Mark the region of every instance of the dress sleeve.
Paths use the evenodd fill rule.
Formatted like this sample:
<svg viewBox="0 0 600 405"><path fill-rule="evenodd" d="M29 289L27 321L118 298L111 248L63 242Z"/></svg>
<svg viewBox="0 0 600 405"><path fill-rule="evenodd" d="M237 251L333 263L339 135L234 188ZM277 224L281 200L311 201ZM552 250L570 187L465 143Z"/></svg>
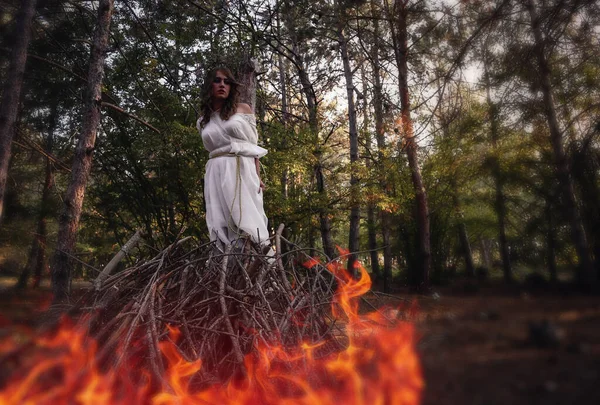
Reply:
<svg viewBox="0 0 600 405"><path fill-rule="evenodd" d="M248 138L248 139L251 143L256 144L258 143L258 137L256 119L254 114L241 113L240 116L249 126L250 128L250 133L247 134Z"/></svg>
<svg viewBox="0 0 600 405"><path fill-rule="evenodd" d="M257 145L258 139L258 135L256 125L256 118L253 114L240 113L239 117L243 120L245 125L239 128L243 134L238 135L246 141L242 142L233 142L232 149L236 149L232 152L242 154L246 156L251 156L259 158L262 157L268 153L266 149Z"/></svg>

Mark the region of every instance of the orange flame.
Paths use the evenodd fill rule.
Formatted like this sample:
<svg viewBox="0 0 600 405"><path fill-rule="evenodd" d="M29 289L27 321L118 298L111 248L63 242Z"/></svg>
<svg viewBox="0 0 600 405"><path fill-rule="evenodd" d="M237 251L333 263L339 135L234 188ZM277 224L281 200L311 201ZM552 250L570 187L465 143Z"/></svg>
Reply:
<svg viewBox="0 0 600 405"><path fill-rule="evenodd" d="M414 331L412 323L390 321L392 311L383 309L366 315L358 315L358 298L372 287L369 275L361 264L357 266L360 276L356 279L346 273L342 261L335 261L326 265L341 281L335 297L334 315L345 323L346 349L324 357L317 356L316 352L322 344L305 344L293 349L257 343L256 350L245 357L246 374L244 378L196 391L190 388L191 377L202 368L202 361L187 362L179 353L176 344L180 334L176 328L169 327L170 338L160 343L161 352L166 360L165 385L160 392L151 392L147 375L131 365L123 365L105 370L98 364L96 343L88 336L83 328L65 320L55 335L33 338L36 349L26 358L19 372L10 377L0 392L0 404L145 404L159 405L182 404L229 404L233 405L276 404L308 404L313 405L342 404L369 404L414 405L420 402L423 382L419 360L415 350ZM14 350L17 345L10 339L0 340L0 356ZM313 267L319 262L312 258L305 267Z"/></svg>

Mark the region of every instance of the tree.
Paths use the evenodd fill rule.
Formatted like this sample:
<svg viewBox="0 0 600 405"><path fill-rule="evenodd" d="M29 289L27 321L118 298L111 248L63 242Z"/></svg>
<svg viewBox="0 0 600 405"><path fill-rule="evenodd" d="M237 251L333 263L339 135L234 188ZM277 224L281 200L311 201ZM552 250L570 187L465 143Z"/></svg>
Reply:
<svg viewBox="0 0 600 405"><path fill-rule="evenodd" d="M57 107L55 103L48 119L48 133L45 138L44 151L46 154L45 161L45 173L36 232L35 232L30 252L27 263L20 276L16 286L17 289L24 289L27 285L30 276L33 272L34 278L34 282L33 287L39 287L42 275L47 268L46 248L47 242L47 219L50 213L50 194L53 188L54 172L54 167L50 157L53 149L54 139L54 133L57 126Z"/></svg>
<svg viewBox="0 0 600 405"><path fill-rule="evenodd" d="M384 124L383 99L383 90L381 69L380 52L381 48L380 23L381 15L380 4L378 0L371 0L370 5L371 16L373 20L373 31L372 42L370 52L370 62L372 70L373 88L373 104L375 131L377 147L377 169L379 173L379 180L384 199L390 199L390 186L386 174L389 166ZM384 291L389 292L392 274L391 211L386 205L379 212L381 227L384 260L383 277Z"/></svg>
<svg viewBox="0 0 600 405"><path fill-rule="evenodd" d="M6 184L8 173L9 160L11 155L11 146L14 135L14 129L20 101L21 91L27 58L27 50L31 35L31 27L36 5L36 0L23 0L18 14L14 34L14 41L9 68L2 94L2 99L0 103L0 220L2 220L3 212L3 203L6 190Z"/></svg>
<svg viewBox="0 0 600 405"><path fill-rule="evenodd" d="M295 66L302 88L308 111L308 118L309 128L315 144L313 153L315 161L313 169L317 192L320 198L317 209L319 218L321 238L324 251L327 257L332 258L336 257L334 245L331 233L332 229L331 224L331 220L327 200L327 190L326 186L322 160L323 156L323 151L319 139L318 103L314 87L307 72L301 48L302 45L292 10L286 0L284 10L286 17L286 24L291 46L288 50L288 57Z"/></svg>
<svg viewBox="0 0 600 405"><path fill-rule="evenodd" d="M346 87L348 110L348 126L350 150L350 188L351 186L350 201L349 241L348 246L350 253L348 257L347 266L348 272L352 274L356 273L355 264L357 259L356 254L359 248L360 203L357 186L359 182L357 171L357 166L359 158L358 153L358 137L357 116L354 98L355 89L348 47L348 41L345 34L345 27L347 10L338 3L338 21L337 34L340 52L342 60Z"/></svg>
<svg viewBox="0 0 600 405"><path fill-rule="evenodd" d="M513 281L508 242L506 234L507 218L506 198L504 190L505 177L502 172L498 147L500 139L500 106L492 101L491 95L489 49L490 45L487 40L483 45L482 54L483 64L484 68L483 79L486 95L486 99L488 110L490 138L492 146L492 152L489 161L495 188L495 194L494 207L498 221L498 237L504 277L505 282L509 283Z"/></svg>
<svg viewBox="0 0 600 405"><path fill-rule="evenodd" d="M595 286L597 280L597 276L594 271L592 258L582 220L579 206L576 197L567 157L563 143L563 134L559 126L550 77L551 69L545 51L545 41L541 29L541 22L535 0L524 0L524 5L528 12L531 20L531 27L534 40L534 51L537 61L539 85L543 96L544 110L548 123L555 162L555 166L561 193L570 224L573 242L578 254L580 263L579 280L583 285L590 287Z"/></svg>
<svg viewBox="0 0 600 405"><path fill-rule="evenodd" d="M427 195L421 172L418 154L418 145L415 138L413 123L411 118L410 93L408 86L408 58L409 54L408 39L408 19L409 9L407 1L399 0L394 1L393 8L389 7L388 0L386 0L387 10L398 72L398 84L400 99L400 107L399 130L403 139L403 148L406 152L410 169L416 202L416 215L418 231L418 244L420 263L417 286L420 290L428 290L431 265L430 222Z"/></svg>
<svg viewBox="0 0 600 405"><path fill-rule="evenodd" d="M70 280L73 266L71 258L74 251L76 238L88 179L92 163L92 159L97 132L101 117L102 84L104 73L104 63L107 51L114 0L100 0L98 7L98 15L89 64L87 80L88 81L82 127L78 140L72 167L72 176L64 200L64 208L59 219L59 228L56 252L53 257L51 268L54 297L55 303L67 300L70 293Z"/></svg>

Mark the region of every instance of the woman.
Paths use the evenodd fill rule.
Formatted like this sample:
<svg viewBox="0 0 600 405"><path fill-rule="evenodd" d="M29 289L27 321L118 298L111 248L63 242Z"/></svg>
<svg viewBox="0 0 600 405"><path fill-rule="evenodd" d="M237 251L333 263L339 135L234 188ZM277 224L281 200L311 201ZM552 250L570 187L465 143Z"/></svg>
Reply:
<svg viewBox="0 0 600 405"><path fill-rule="evenodd" d="M206 220L211 240L220 241L223 245L230 244L242 237L249 237L256 243L264 244L268 241L267 219L263 206L263 193L264 185L261 181L259 159L266 154L267 150L257 145L258 138L255 117L249 105L238 102L240 84L236 82L230 70L225 68L219 68L209 73L203 89L202 106L202 115L197 122L197 127L201 134L204 147L210 152L204 180L204 192L206 207Z"/></svg>

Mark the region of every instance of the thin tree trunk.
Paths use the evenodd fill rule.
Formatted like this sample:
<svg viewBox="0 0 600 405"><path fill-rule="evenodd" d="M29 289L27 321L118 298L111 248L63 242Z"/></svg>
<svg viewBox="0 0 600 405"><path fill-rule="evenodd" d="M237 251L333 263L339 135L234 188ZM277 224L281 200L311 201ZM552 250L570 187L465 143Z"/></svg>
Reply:
<svg viewBox="0 0 600 405"><path fill-rule="evenodd" d="M349 241L348 247L350 253L348 256L347 269L350 274L356 275L355 265L357 258L355 252L359 251L360 209L358 185L359 181L357 173L358 155L358 140L357 117L354 96L355 89L353 79L353 75L348 54L347 41L344 34L343 27L344 18L339 18L340 24L338 28L338 40L342 59L347 93L349 134L350 154L350 206Z"/></svg>
<svg viewBox="0 0 600 405"><path fill-rule="evenodd" d="M597 281L590 250L583 224L579 207L575 195L573 181L571 177L567 157L564 150L562 133L559 127L550 79L550 67L544 51L544 39L541 31L540 20L534 0L525 0L525 5L530 15L534 40L534 50L538 64L538 79L543 95L544 111L548 122L556 169L560 190L563 197L566 213L570 222L572 239L578 255L579 267L577 274L579 283L585 288L594 288Z"/></svg>
<svg viewBox="0 0 600 405"><path fill-rule="evenodd" d="M54 168L52 162L49 157L46 157L45 176L40 205L40 209L36 233L34 236L27 264L20 276L16 288L21 289L26 288L30 276L33 272L34 277L33 288L39 287L42 276L47 268L46 250L47 228L47 218L49 214L50 193L52 189L53 185ZM56 106L55 104L49 118L48 133L45 142L44 150L49 156L52 152L54 141L54 133L57 122L57 115Z"/></svg>
<svg viewBox="0 0 600 405"><path fill-rule="evenodd" d="M558 283L556 260L556 245L554 223L552 206L551 199L547 198L545 206L545 213L547 225L546 239L547 263L551 283Z"/></svg>
<svg viewBox="0 0 600 405"><path fill-rule="evenodd" d="M310 256L313 257L316 255L316 249L315 251L316 245L315 229L312 225L312 217L311 215L310 219L308 231L308 235L309 253Z"/></svg>
<svg viewBox="0 0 600 405"><path fill-rule="evenodd" d="M88 179L92 163L92 157L98 128L101 118L101 89L104 73L104 64L109 38L109 30L113 7L113 0L100 0L98 7L98 15L88 70L88 86L85 101L82 129L79 135L72 168L72 176L64 200L64 209L59 218L59 227L56 252L53 257L51 269L52 275L52 284L55 302L65 301L69 297L71 276L73 268L71 257L74 253L77 231L79 224Z"/></svg>
<svg viewBox="0 0 600 405"><path fill-rule="evenodd" d="M507 213L506 200L504 193L504 179L499 160L498 143L500 137L498 123L498 107L491 99L489 78L487 54L487 45L485 45L483 61L484 69L484 78L486 93L486 98L490 123L490 129L493 152L493 155L490 160L492 175L494 180L495 194L494 206L498 221L498 234L500 253L502 264L504 280L509 284L513 281L508 242L506 234Z"/></svg>
<svg viewBox="0 0 600 405"><path fill-rule="evenodd" d="M318 211L319 215L320 229L322 239L323 249L326 255L330 260L336 257L335 249L331 235L331 222L329 216L328 209L324 207L325 201L320 201ZM324 200L327 197L325 187L324 177L322 172L321 157L320 152L317 155L317 162L315 165L315 174L317 185L317 192L321 195Z"/></svg>
<svg viewBox="0 0 600 405"><path fill-rule="evenodd" d="M287 136L288 136L289 117L288 108L288 94L286 78L286 65L281 51L278 55L279 81L281 96L282 123L285 130L282 139L281 146L283 150L287 150L288 144ZM289 167L287 164L283 169L280 179L281 193L283 200L287 203L289 196ZM278 34L281 38L281 17L279 13L276 20ZM286 226L283 231L283 236L286 240L290 240L290 231L289 226ZM287 252L289 247L287 242L282 241L282 253Z"/></svg>
<svg viewBox="0 0 600 405"><path fill-rule="evenodd" d="M281 94L281 101L282 123L284 128L288 129L288 100L286 78L286 71L283 57L280 52L278 55L279 83ZM289 167L285 166L281 178L281 192L284 200L288 200L288 185ZM282 138L282 147L285 151L287 147L287 131ZM277 22L277 30L280 37L281 35L280 18L278 15ZM287 229L287 226L284 230L284 233Z"/></svg>
<svg viewBox="0 0 600 405"><path fill-rule="evenodd" d="M418 281L416 286L419 290L427 291L430 286L431 253L430 242L430 224L427 194L423 181L418 156L418 146L415 139L410 111L408 80L408 34L407 19L408 11L406 2L396 0L393 14L388 12L399 76L398 81L401 113L400 120L400 130L404 140L416 201L416 212L418 232L418 241L420 261L420 267L418 275Z"/></svg>
<svg viewBox="0 0 600 405"><path fill-rule="evenodd" d="M22 0L20 9L16 20L16 24L14 34L15 39L12 51L10 63L6 77L0 105L0 221L2 220L3 214L3 206L6 190L9 162L11 154L11 147L15 132L15 127L20 99L24 73L27 60L27 50L31 35L31 28L33 17L35 12L36 0Z"/></svg>
<svg viewBox="0 0 600 405"><path fill-rule="evenodd" d="M461 248L463 256L465 263L465 272L468 277L474 277L475 273L472 254L471 246L469 241L468 234L465 224L461 217L458 228L459 228L459 237L461 244Z"/></svg>
<svg viewBox="0 0 600 405"><path fill-rule="evenodd" d="M465 272L468 277L474 277L475 275L471 246L469 241L467 229L464 220L464 216L458 195L457 185L455 181L451 180L453 202L456 214L458 218L458 228L461 250L465 263Z"/></svg>
<svg viewBox="0 0 600 405"><path fill-rule="evenodd" d="M238 79L242 84L240 92L240 101L249 104L254 111L256 107L256 62L248 55L246 55L240 65Z"/></svg>
<svg viewBox="0 0 600 405"><path fill-rule="evenodd" d="M380 13L377 9L378 0L371 0L371 8L373 17L374 31L374 38L372 50L372 64L374 85L373 92L373 100L376 138L378 150L378 162L380 177L379 179L384 196L389 198L389 187L386 174L387 170L386 146L384 125L382 84L381 79L379 52L380 48L379 41L381 37L379 23ZM384 264L383 275L383 284L384 292L389 292L392 274L392 252L390 239L391 231L391 213L385 208L379 210L382 236Z"/></svg>
<svg viewBox="0 0 600 405"><path fill-rule="evenodd" d="M600 173L600 155L590 147L591 137L570 155L571 163L571 169L574 180L579 190L578 194L581 199L582 215L588 227L589 242L593 250L593 255L596 259L594 264L597 277L600 277L600 209L600 193L598 173Z"/></svg>
<svg viewBox="0 0 600 405"><path fill-rule="evenodd" d="M491 272L492 266L492 262L490 248L489 248L487 240L486 240L482 237L481 239L480 237L481 256L483 260L483 265L489 273L490 270Z"/></svg>
<svg viewBox="0 0 600 405"><path fill-rule="evenodd" d="M309 119L309 127L315 139L315 145L319 144L319 126L317 114L317 99L312 84L304 66L304 62L299 52L299 46L297 37L295 24L289 3L286 0L285 4L287 20L286 21L292 43L292 55L307 103ZM336 257L334 244L331 234L331 221L329 217L329 210L326 202L328 198L327 195L322 166L322 153L318 145L314 153L316 160L313 170L317 186L317 191L320 197L319 205L317 209L319 217L320 228L323 250L329 259Z"/></svg>
<svg viewBox="0 0 600 405"><path fill-rule="evenodd" d="M370 254L370 260L372 273L375 280L379 280L381 277L381 271L379 265L379 257L377 244L376 221L376 206L372 198L367 203L367 219L368 243ZM367 95L368 90L367 85L367 79L364 64L361 64L361 75L363 99L362 100L363 109L362 113L363 117L363 132L365 137L365 141L367 152L372 147L372 139L370 133L370 129L371 121L369 117L369 103ZM371 157L367 157L365 165L370 173L373 169L373 165Z"/></svg>

